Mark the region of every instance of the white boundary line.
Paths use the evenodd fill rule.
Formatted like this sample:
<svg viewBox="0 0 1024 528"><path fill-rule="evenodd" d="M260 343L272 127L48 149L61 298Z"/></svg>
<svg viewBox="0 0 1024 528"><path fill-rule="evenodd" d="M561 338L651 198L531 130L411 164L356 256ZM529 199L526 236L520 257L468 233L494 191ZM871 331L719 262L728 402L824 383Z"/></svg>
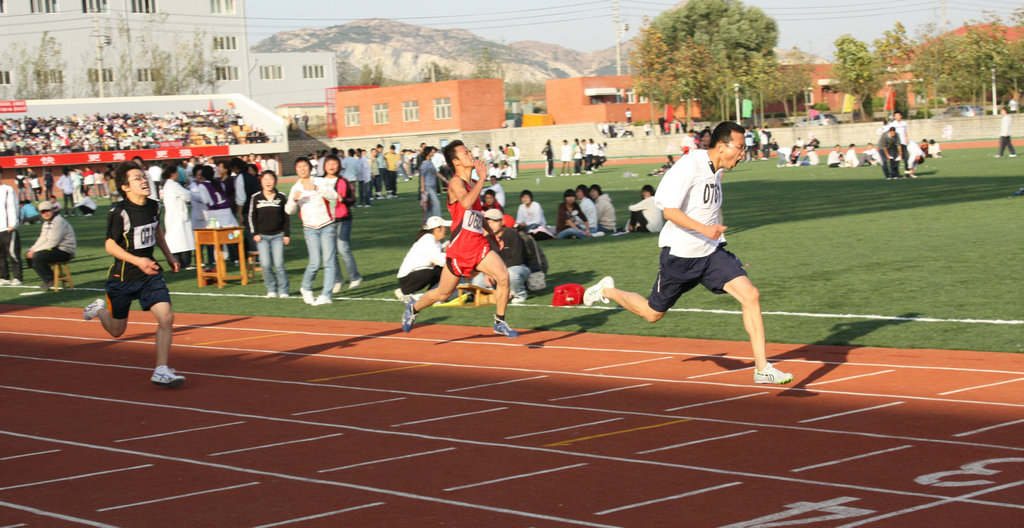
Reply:
<svg viewBox="0 0 1024 528"><path fill-rule="evenodd" d="M664 360L668 359L672 359L676 356L667 356L658 358L648 359L611 365L601 366L582 369L583 372L587 372L591 371L632 365L644 363Z"/></svg>
<svg viewBox="0 0 1024 528"><path fill-rule="evenodd" d="M743 482L732 482L726 484L700 489L667 497L660 498L614 508L597 512L593 515L604 515L616 512L657 503L691 496L720 489L726 488L741 484Z"/></svg>
<svg viewBox="0 0 1024 528"><path fill-rule="evenodd" d="M982 385L953 390L937 394L940 396L944 396L956 393L983 388L1021 381L1024 381L1024 377L1015 379L1008 380Z"/></svg>
<svg viewBox="0 0 1024 528"><path fill-rule="evenodd" d="M0 458L0 461L8 460L39 455L53 453L62 451L59 449L55 449L53 450L49 450L11 456Z"/></svg>
<svg viewBox="0 0 1024 528"><path fill-rule="evenodd" d="M401 423L392 425L390 427L400 427L404 426L436 421L444 420L492 412L504 410L508 410L508 407L499 407L497 408L487 409L483 410L444 416Z"/></svg>
<svg viewBox="0 0 1024 528"><path fill-rule="evenodd" d="M849 380L872 376L896 371L894 369L886 370L863 374L834 379L818 382L811 383L806 385L807 387L816 386Z"/></svg>
<svg viewBox="0 0 1024 528"><path fill-rule="evenodd" d="M827 462L806 466L789 470L792 472L800 472L811 469L833 465L885 453L897 451L908 448L913 447L912 445L903 445L897 447L881 450Z"/></svg>
<svg viewBox="0 0 1024 528"><path fill-rule="evenodd" d="M469 488L528 477L544 474L580 467L588 465L587 463L579 463L576 464L521 474L475 483L453 487L443 489L443 491L449 492Z"/></svg>
<svg viewBox="0 0 1024 528"><path fill-rule="evenodd" d="M962 437L972 435L978 433L983 432L994 429L1014 425L1020 423L1024 423L1024 419L1020 419L1004 423L997 424L953 435L955 437Z"/></svg>
<svg viewBox="0 0 1024 528"><path fill-rule="evenodd" d="M370 465L379 463L405 459L455 450L458 448L450 447L430 451L415 453L411 454L368 461L338 467L319 470L316 472L320 473L324 473Z"/></svg>
<svg viewBox="0 0 1024 528"><path fill-rule="evenodd" d="M498 382L451 389L446 390L447 393L456 392L473 389L507 384L540 379L547 378L547 374L539 376L509 380Z"/></svg>
<svg viewBox="0 0 1024 528"><path fill-rule="evenodd" d="M81 518L64 515L4 501L0 501L0 506L6 507L43 516L62 520L99 528L119 528L119 527L102 523ZM21 526L25 526L25 524L16 524L11 527Z"/></svg>
<svg viewBox="0 0 1024 528"><path fill-rule="evenodd" d="M208 456L222 456L222 455L268 448L307 442L319 440L334 437L341 436L345 433L336 433L334 434L326 435L310 438L306 438L282 442L238 449L214 453L207 455Z"/></svg>
<svg viewBox="0 0 1024 528"><path fill-rule="evenodd" d="M905 403L906 402L898 401L865 408L852 410L809 419L799 421L799 423L808 423L821 420L858 413Z"/></svg>
<svg viewBox="0 0 1024 528"><path fill-rule="evenodd" d="M18 528L23 527L28 525L24 523L16 523L18 524L6 525L0 528Z"/></svg>
<svg viewBox="0 0 1024 528"><path fill-rule="evenodd" d="M852 528L880 520L935 507L953 502L957 502L967 499L971 499L976 496L1014 487L1020 485L1024 484L1024 480L1022 480L970 493L956 497L947 498L933 503L925 504L888 513L842 525L837 528Z"/></svg>
<svg viewBox="0 0 1024 528"><path fill-rule="evenodd" d="M912 322L984 324L1011 325L1024 325L1024 320L982 319L968 318L964 319L954 318L943 318L890 316L875 314L825 313L778 311L763 311L762 315L815 318L860 319ZM261 299L266 295L170 291L171 296L225 297ZM699 313L729 315L742 315L742 311L736 310L689 308L670 308L669 312ZM394 298L358 297L339 297L335 296L334 300L350 302L386 302L391 303L402 302ZM625 309L617 306L587 306L577 305L559 308L571 310L604 310L621 311ZM546 304L523 303L515 305L519 307L542 308L554 308ZM90 288L77 287L76 291L106 292L101 288ZM302 300L296 296L295 300Z"/></svg>
<svg viewBox="0 0 1024 528"><path fill-rule="evenodd" d="M247 422L241 421L229 423L181 430L155 434L122 439L114 440L116 443L167 436L191 432L218 428L243 424Z"/></svg>
<svg viewBox="0 0 1024 528"><path fill-rule="evenodd" d="M144 464L130 467L102 471L47 480L13 485L0 488L0 491L29 487L33 486L79 479L108 474L145 468L152 467L154 464Z"/></svg>
<svg viewBox="0 0 1024 528"><path fill-rule="evenodd" d="M741 432L703 439L677 444L656 448L636 452L635 454L648 454L661 451L713 441L735 437L757 432L757 430L750 430Z"/></svg>
<svg viewBox="0 0 1024 528"><path fill-rule="evenodd" d="M540 431L521 434L505 437L506 440L538 435L574 429L596 425L622 420L625 418L620 417L575 425Z"/></svg>
<svg viewBox="0 0 1024 528"><path fill-rule="evenodd" d="M247 483L195 492L149 500L140 502L97 509L94 511L101 512L115 510L173 500L188 497L201 495L251 486L261 484L257 481Z"/></svg>
<svg viewBox="0 0 1024 528"><path fill-rule="evenodd" d="M334 515L382 505L387 504L384 502L375 502L334 511L302 517L274 523L261 525L253 528L269 528L291 524L298 522L322 518Z"/></svg>
<svg viewBox="0 0 1024 528"><path fill-rule="evenodd" d="M357 407L377 404L398 401L406 399L405 397L399 397L390 399L352 404L321 409L292 413L291 416L297 416L316 413L324 412L341 409Z"/></svg>
<svg viewBox="0 0 1024 528"><path fill-rule="evenodd" d="M764 391L756 393L748 394L735 397L697 403L673 408L665 409L665 412L672 412L684 409L731 401L753 397L771 393L771 391Z"/></svg>
<svg viewBox="0 0 1024 528"><path fill-rule="evenodd" d="M548 399L548 401L558 401L602 394L624 390L649 386L653 384L650 383L643 383L645 384L640 384L622 387L613 388L599 391L561 397Z"/></svg>

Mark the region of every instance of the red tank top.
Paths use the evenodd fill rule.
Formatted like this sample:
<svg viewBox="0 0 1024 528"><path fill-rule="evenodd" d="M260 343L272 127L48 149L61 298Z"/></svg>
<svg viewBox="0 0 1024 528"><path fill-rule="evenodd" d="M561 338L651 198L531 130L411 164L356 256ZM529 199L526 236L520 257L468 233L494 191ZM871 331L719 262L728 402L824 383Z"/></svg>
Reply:
<svg viewBox="0 0 1024 528"><path fill-rule="evenodd" d="M451 259L470 258L478 253L481 246L488 245L483 226L482 204L479 199L474 202L472 209L468 210L458 201L446 204L452 219L451 233L451 241L446 251L446 256ZM457 178L469 191L471 187L462 178Z"/></svg>

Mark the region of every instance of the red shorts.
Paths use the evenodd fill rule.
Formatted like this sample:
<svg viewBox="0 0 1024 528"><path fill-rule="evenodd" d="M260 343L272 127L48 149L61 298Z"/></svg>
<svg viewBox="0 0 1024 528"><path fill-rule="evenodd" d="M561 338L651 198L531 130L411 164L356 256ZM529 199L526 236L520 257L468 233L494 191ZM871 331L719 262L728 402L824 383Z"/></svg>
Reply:
<svg viewBox="0 0 1024 528"><path fill-rule="evenodd" d="M467 277L472 276L477 265L484 259L491 249L489 243L484 239L478 249L472 252L460 252L461 254L457 256L453 255L449 255L446 259L446 266L453 274L459 277Z"/></svg>

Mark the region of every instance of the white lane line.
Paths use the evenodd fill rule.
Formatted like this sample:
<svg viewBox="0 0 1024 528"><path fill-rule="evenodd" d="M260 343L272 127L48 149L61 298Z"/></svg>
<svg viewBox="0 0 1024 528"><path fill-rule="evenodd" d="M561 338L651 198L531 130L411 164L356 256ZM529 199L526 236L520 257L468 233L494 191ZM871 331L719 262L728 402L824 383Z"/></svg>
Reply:
<svg viewBox="0 0 1024 528"><path fill-rule="evenodd" d="M954 390L949 391L937 394L940 396L945 396L951 394L972 390L977 389L990 387L999 385L1021 381L1024 381L1024 377L1020 378L1002 381L983 385L975 386Z"/></svg>
<svg viewBox="0 0 1024 528"><path fill-rule="evenodd" d="M143 439L153 438L184 433L230 426L247 423L243 421L229 423L216 425L182 430L156 434L115 440L114 442L125 442Z"/></svg>
<svg viewBox="0 0 1024 528"><path fill-rule="evenodd" d="M257 481L253 481L248 483L195 492L191 493L165 497L156 499L121 505L103 508L94 511L101 512L127 508L143 505L169 501L189 497L219 492L246 487L261 484Z"/></svg>
<svg viewBox="0 0 1024 528"><path fill-rule="evenodd" d="M59 514L8 502L0 501L0 506L27 512L42 516L53 518L99 528L119 528L116 526L97 522L86 519ZM25 524L12 525L15 526L25 526Z"/></svg>
<svg viewBox="0 0 1024 528"><path fill-rule="evenodd" d="M154 464L144 464L141 465L117 469L90 473L72 476L14 485L0 488L0 491L27 487L65 481L73 480L95 476L120 472L150 467Z"/></svg>
<svg viewBox="0 0 1024 528"><path fill-rule="evenodd" d="M716 400L704 402L666 409L665 412L671 412L680 410L690 408L724 402L737 400L771 393L771 391L766 391L762 392L754 393L734 397Z"/></svg>
<svg viewBox="0 0 1024 528"><path fill-rule="evenodd" d="M547 374L539 376L509 380L466 387L445 390L445 392L456 392L473 389L507 384L540 379L547 378Z"/></svg>
<svg viewBox="0 0 1024 528"><path fill-rule="evenodd" d="M384 502L376 502L324 513L302 517L274 523L261 525L254 527L255 528L270 528L310 520L322 518L334 515L382 505L387 504Z"/></svg>
<svg viewBox="0 0 1024 528"><path fill-rule="evenodd" d="M807 423L852 414L869 411L905 403L905 402L900 401L884 404L861 409L857 409L840 413L833 414L799 421L798 423Z"/></svg>
<svg viewBox="0 0 1024 528"><path fill-rule="evenodd" d="M548 401L557 401L590 396L625 390L636 388L644 387L652 385L652 383L643 383L645 384L640 384L603 390L599 391L575 395L566 396L548 399Z"/></svg>
<svg viewBox="0 0 1024 528"><path fill-rule="evenodd" d="M320 470L316 471L319 473L323 473L347 469L357 467L371 465L379 463L411 458L449 451L455 450L458 448L452 447L416 453L394 457L386 458L363 462L337 467Z"/></svg>
<svg viewBox="0 0 1024 528"><path fill-rule="evenodd" d="M742 432L708 438L657 448L636 452L635 454L646 454L692 445L718 440L735 437L757 432L757 430L749 430Z"/></svg>
<svg viewBox="0 0 1024 528"><path fill-rule="evenodd" d="M59 452L62 450L57 449L53 450L49 450L18 455L16 455L0 458L0 461L8 460L39 455Z"/></svg>
<svg viewBox="0 0 1024 528"><path fill-rule="evenodd" d="M508 407L499 407L478 411L444 416L420 420L391 425L391 427L398 427L429 422L449 419L498 411L508 409Z"/></svg>
<svg viewBox="0 0 1024 528"><path fill-rule="evenodd" d="M955 437L963 437L990 430L1007 426L1016 425L1014 424L1024 423L1024 419L993 425L953 435Z"/></svg>
<svg viewBox="0 0 1024 528"><path fill-rule="evenodd" d="M358 407L383 403L398 401L406 399L405 397L397 397L399 398L394 398L376 401L367 402L327 408L293 413L290 415L297 416L341 409Z"/></svg>
<svg viewBox="0 0 1024 528"><path fill-rule="evenodd" d="M809 387L812 386L816 386L850 380L855 379L887 373L896 371L894 369L890 369L888 370L880 371L841 378L812 383L805 385Z"/></svg>
<svg viewBox="0 0 1024 528"><path fill-rule="evenodd" d="M1011 488L1024 484L1023 480L1001 485L954 497L945 498L936 502L916 506L888 513L842 525L836 528L851 528L871 523L880 520L935 507L954 502L968 502L975 497L980 495ZM1020 505L1015 507L1022 508Z"/></svg>
<svg viewBox="0 0 1024 528"><path fill-rule="evenodd" d="M268 448L280 446L313 441L333 437L341 436L345 433L335 433L316 437L300 439L270 444L232 450L214 453L207 455L208 456L218 456L235 453Z"/></svg>
<svg viewBox="0 0 1024 528"><path fill-rule="evenodd" d="M863 454L827 462L802 467L790 470L792 472L799 472L811 469L833 465L881 454L897 451L908 448L913 447L912 445L904 445L897 447L875 451Z"/></svg>
<svg viewBox="0 0 1024 528"><path fill-rule="evenodd" d="M680 494L627 505L598 512L593 515L604 515L616 512L666 501L697 495L703 493L726 488L741 484L743 482L733 482L701 489Z"/></svg>
<svg viewBox="0 0 1024 528"><path fill-rule="evenodd" d="M754 369L754 366L747 367L738 369L719 371L697 375L689 376L685 379L696 379L705 377L718 375L731 373ZM774 364L781 363L781 361L775 361Z"/></svg>
<svg viewBox="0 0 1024 528"><path fill-rule="evenodd" d="M669 359L674 359L674 356L668 356L664 357L635 361L604 366L593 367L582 370L586 372L617 367L632 365L644 363Z"/></svg>
<svg viewBox="0 0 1024 528"><path fill-rule="evenodd" d="M545 470L510 476L481 482L448 488L442 490L447 492L485 485L528 477L556 472L588 465L587 463L579 463Z"/></svg>
<svg viewBox="0 0 1024 528"><path fill-rule="evenodd" d="M28 525L24 523L17 523L19 524L8 525L1 527L0 528L18 528L23 527Z"/></svg>
<svg viewBox="0 0 1024 528"><path fill-rule="evenodd" d="M544 434L548 433L574 429L595 425L607 423L625 419L621 417L608 419L576 425L528 433L505 437L506 440Z"/></svg>

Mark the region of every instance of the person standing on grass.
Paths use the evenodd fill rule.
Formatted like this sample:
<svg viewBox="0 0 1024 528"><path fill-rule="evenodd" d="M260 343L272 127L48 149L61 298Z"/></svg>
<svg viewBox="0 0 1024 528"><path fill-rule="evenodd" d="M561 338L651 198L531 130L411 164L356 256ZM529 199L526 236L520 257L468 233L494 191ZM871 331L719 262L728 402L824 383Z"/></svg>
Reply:
<svg viewBox="0 0 1024 528"><path fill-rule="evenodd" d="M498 253L492 250L492 242L498 250L502 247L494 232L484 223L480 196L485 180L486 168L483 162L474 158L461 140L455 140L444 147L443 151L446 161L455 171L455 176L448 187L447 205L452 218L452 237L446 252L446 264L437 287L428 291L418 300L407 302L402 318L402 328L404 332L410 332L418 312L436 303L447 300L455 289L461 277L470 277L479 271L488 276L496 285L496 310L493 331L513 339L520 334L506 323L505 316L510 290L509 273ZM474 167L478 176L477 182L472 183L472 175Z"/></svg>
<svg viewBox="0 0 1024 528"><path fill-rule="evenodd" d="M1015 149L1011 141L1011 117L1008 113L1005 107L1000 110L1002 116L1000 124L999 153L996 157L999 158L1003 157L1004 151L1008 148L1010 153L1010 157L1016 157Z"/></svg>
<svg viewBox="0 0 1024 528"><path fill-rule="evenodd" d="M284 263L284 247L290 243L290 220L285 211L287 197L276 189L277 176L273 171L265 170L260 175L261 190L250 196L247 222L258 250L260 264L268 297L289 298L290 286Z"/></svg>
<svg viewBox="0 0 1024 528"><path fill-rule="evenodd" d="M350 290L357 288L362 283L362 277L359 272L350 245L352 222L351 208L355 205L356 199L355 187L345 178L340 175L342 163L338 156L331 154L324 158L325 181L336 191L337 198L333 215L336 225L336 248L335 265L336 273L332 293L339 293L341 289L342 274L338 260L339 256L348 274Z"/></svg>
<svg viewBox="0 0 1024 528"><path fill-rule="evenodd" d="M285 212L290 215L299 213L302 222L309 260L303 276L300 292L305 303L316 306L332 303L331 292L336 277L336 224L329 208L329 201L337 200L337 192L322 178L312 178L313 167L307 158L301 157L295 160L295 171L299 178L288 194L288 200L285 206ZM320 296L314 298L312 290L314 278L322 264L324 268L324 280Z"/></svg>
<svg viewBox="0 0 1024 528"><path fill-rule="evenodd" d="M20 211L18 204L18 196L15 190L0 179L0 285L20 286L23 278L22 272L20 235L18 230Z"/></svg>
<svg viewBox="0 0 1024 528"><path fill-rule="evenodd" d="M721 177L725 170L734 168L744 155L744 128L732 122L722 122L712 131L710 149L693 151L679 160L664 176L655 194L657 204L663 211L666 222L658 237L661 250L659 271L650 295L647 299L638 294L615 289L613 277L607 276L585 291L583 302L589 307L599 300L606 303L612 300L651 323L660 320L682 294L701 284L715 294L728 293L741 303L745 328L750 338L755 365L754 383L786 384L793 380L792 374L780 372L766 360L765 335L758 290L751 282L737 257L724 249L726 225L722 225L721 205L722 197Z"/></svg>
<svg viewBox="0 0 1024 528"><path fill-rule="evenodd" d="M901 158L901 148L896 128L890 126L882 135L879 140L879 151L882 156L882 167L886 180L899 179L900 177L899 162Z"/></svg>
<svg viewBox="0 0 1024 528"><path fill-rule="evenodd" d="M125 199L112 206L108 215L105 249L114 259L106 281L106 300L98 299L85 308L83 316L86 321L98 318L107 332L113 337L120 337L126 329L131 302L137 299L142 309L153 314L158 324L156 332L156 368L151 377L151 383L174 388L184 384L185 377L177 374L167 366L171 344L174 318L169 294L160 266L153 258L155 245L160 248L173 272L179 272L179 264L167 245L159 222L161 209L160 203L151 198L150 179L135 163L123 163L115 169L114 177L118 188Z"/></svg>

